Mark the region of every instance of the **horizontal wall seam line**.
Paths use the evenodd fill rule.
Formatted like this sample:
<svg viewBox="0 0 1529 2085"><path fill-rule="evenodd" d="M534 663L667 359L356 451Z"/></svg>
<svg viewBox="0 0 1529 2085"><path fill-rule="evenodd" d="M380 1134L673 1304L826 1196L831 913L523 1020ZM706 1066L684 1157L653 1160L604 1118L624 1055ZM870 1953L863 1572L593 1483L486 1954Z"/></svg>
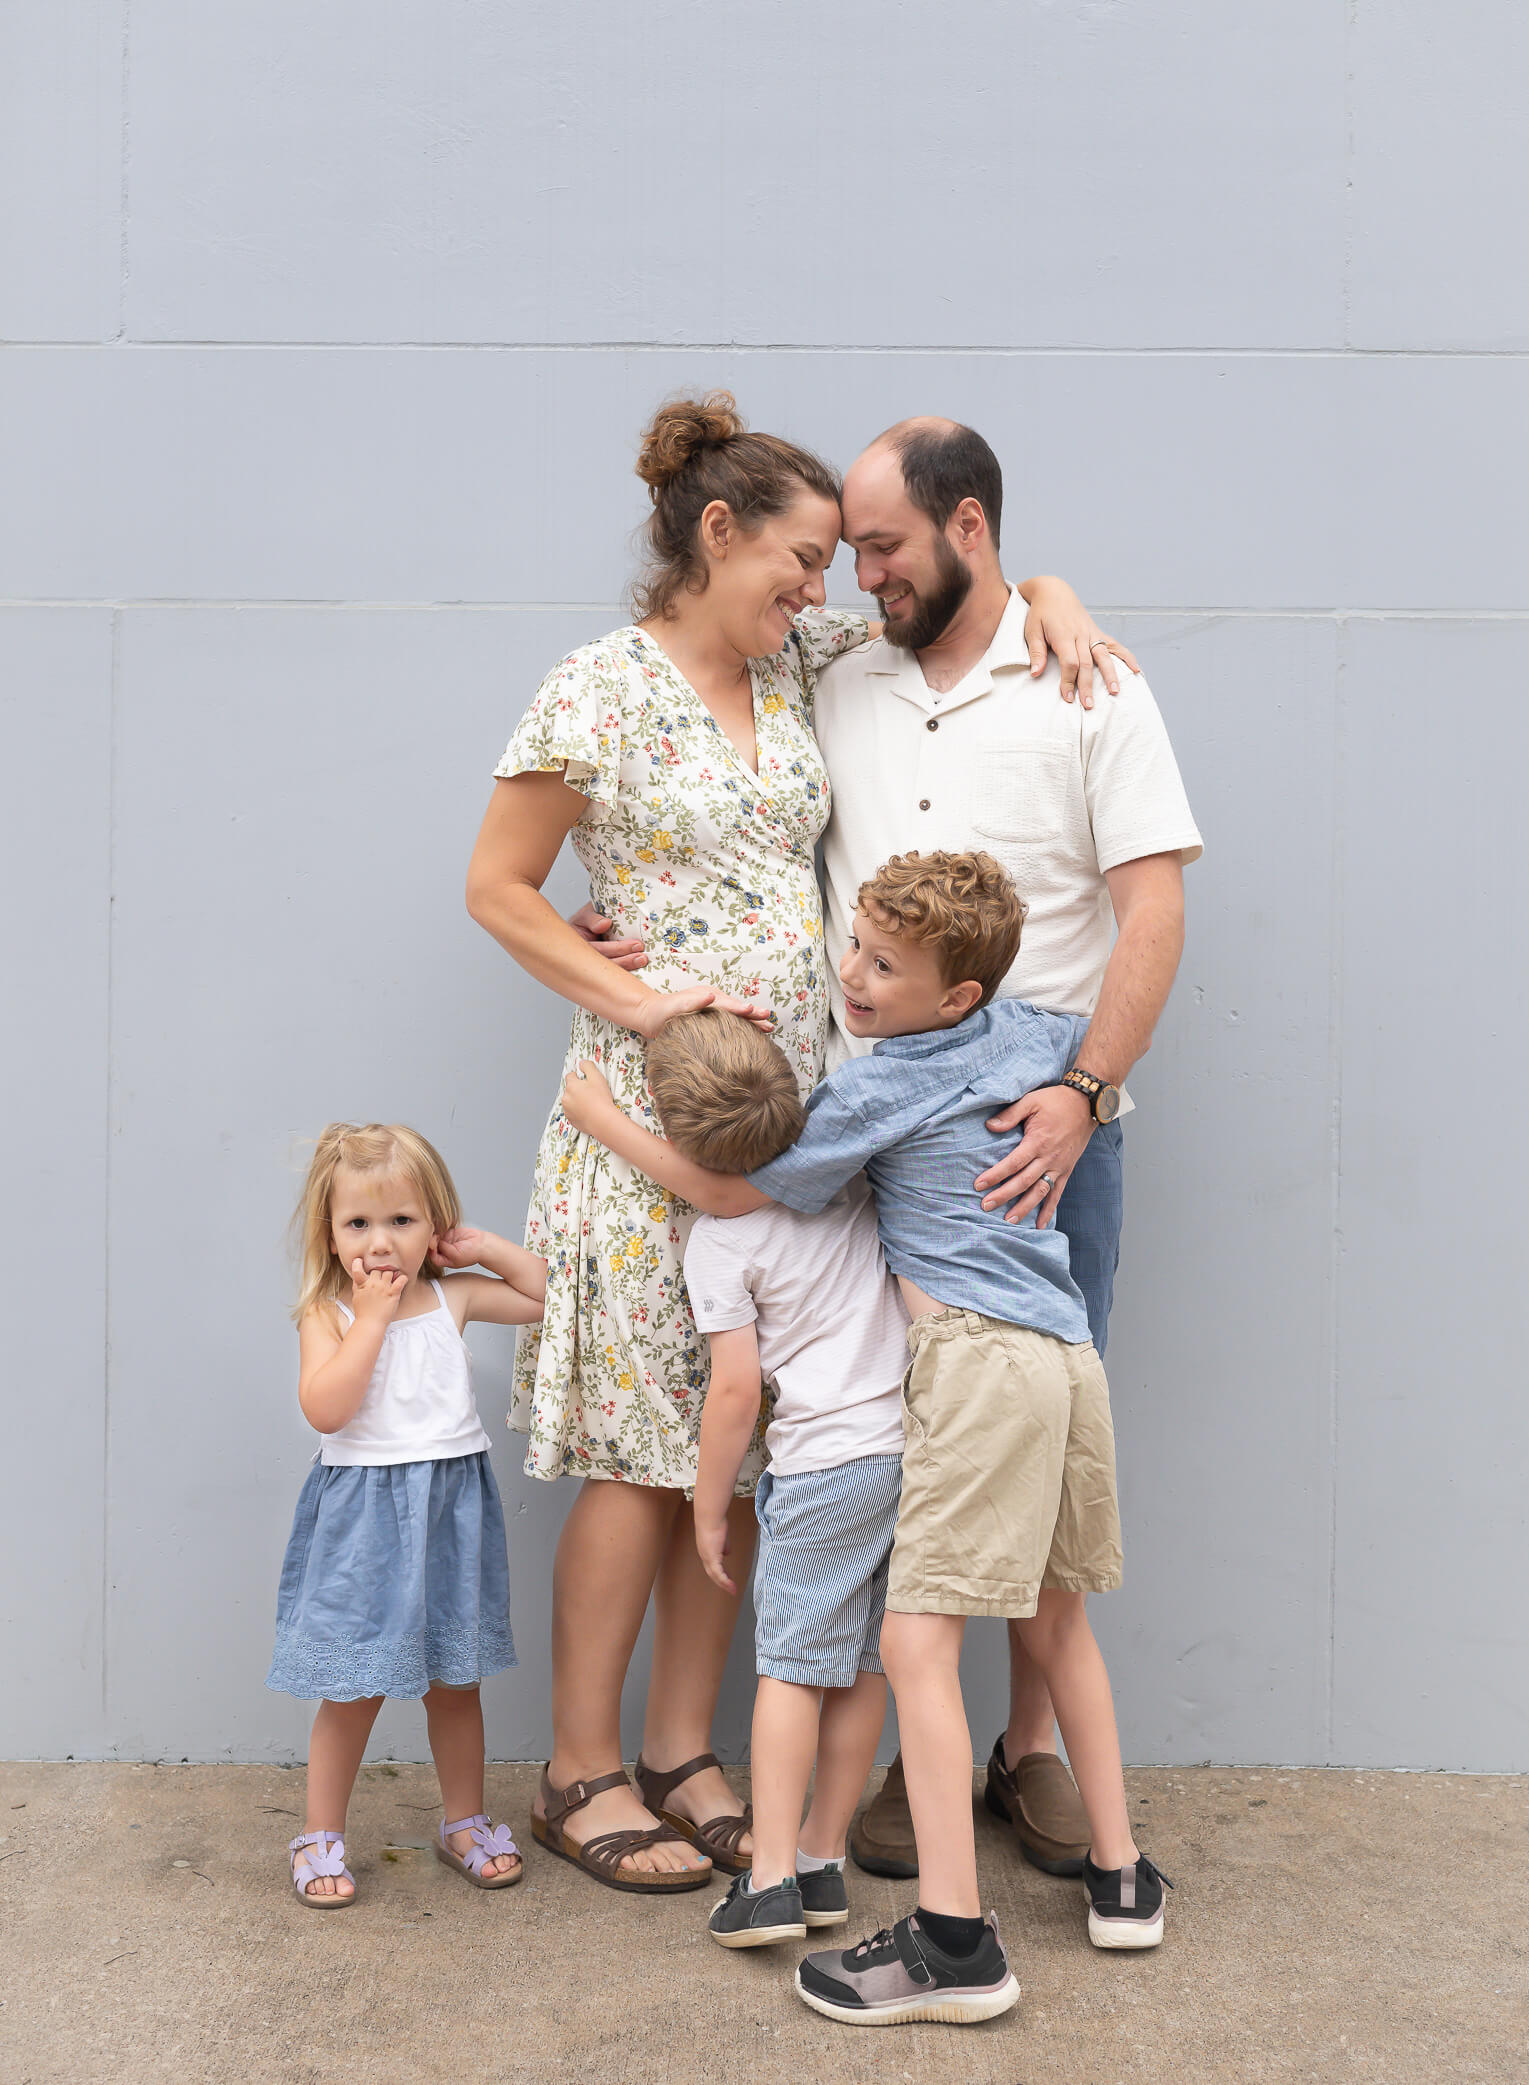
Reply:
<svg viewBox="0 0 1529 2085"><path fill-rule="evenodd" d="M550 341L518 342L470 341L351 341L288 339L265 341L198 339L152 340L122 337L97 341L0 340L0 349L15 351L279 353L289 351L340 353L608 354L681 355L827 355L996 358L1005 359L1059 357L1143 360L1147 359L1354 360L1384 359L1447 360L1524 360L1529 349L1519 348L1372 346L1305 347L1207 346L1115 347L1064 342L1023 345L956 343L925 344L760 342Z"/></svg>
<svg viewBox="0 0 1529 2085"><path fill-rule="evenodd" d="M132 609L139 608L319 610L332 613L621 614L625 604L612 601L367 600L324 597L126 597L0 597L0 610ZM1095 613L1113 617L1326 621L1504 623L1529 621L1529 610L1459 609L1315 608L1099 603ZM865 613L864 605L839 603L840 612Z"/></svg>

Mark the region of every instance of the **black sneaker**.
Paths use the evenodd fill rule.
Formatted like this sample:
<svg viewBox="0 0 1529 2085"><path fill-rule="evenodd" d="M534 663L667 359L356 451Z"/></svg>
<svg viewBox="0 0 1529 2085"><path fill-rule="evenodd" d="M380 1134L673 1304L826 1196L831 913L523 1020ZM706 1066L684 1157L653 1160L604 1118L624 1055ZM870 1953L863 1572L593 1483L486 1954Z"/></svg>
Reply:
<svg viewBox="0 0 1529 2085"><path fill-rule="evenodd" d="M717 1943L730 1949L765 1946L806 1935L801 1892L794 1876L754 1894L748 1890L746 1873L735 1877L726 1896L713 1908L707 1927Z"/></svg>
<svg viewBox="0 0 1529 2085"><path fill-rule="evenodd" d="M976 1953L963 1959L947 1956L920 1927L916 1912L847 1951L808 1954L799 1963L795 1978L797 1993L810 2007L834 2019L862 2026L921 2021L970 2024L1002 2014L1019 2001L1021 1987L1009 1968L993 1914Z"/></svg>
<svg viewBox="0 0 1529 2085"><path fill-rule="evenodd" d="M804 1920L808 1928L820 1928L841 1925L847 1922L849 1914L845 1874L842 1862L823 1868L798 1874Z"/></svg>
<svg viewBox="0 0 1529 2085"><path fill-rule="evenodd" d="M1102 1870L1086 1857L1083 1868L1084 1892L1089 1904L1088 1933L1091 1942L1099 1948L1144 1950L1159 1946L1164 1936L1164 1887L1174 1886L1149 1858L1139 1855L1133 1864L1118 1870Z"/></svg>

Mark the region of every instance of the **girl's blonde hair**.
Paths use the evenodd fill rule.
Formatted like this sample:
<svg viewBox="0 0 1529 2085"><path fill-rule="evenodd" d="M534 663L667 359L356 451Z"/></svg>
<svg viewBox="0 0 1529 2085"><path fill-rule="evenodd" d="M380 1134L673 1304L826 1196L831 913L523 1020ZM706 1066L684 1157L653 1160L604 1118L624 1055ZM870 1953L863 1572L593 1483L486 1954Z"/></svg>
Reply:
<svg viewBox="0 0 1529 2085"><path fill-rule="evenodd" d="M299 1322L316 1307L335 1304L349 1278L332 1248L330 1216L334 1177L341 1164L357 1171L406 1178L423 1200L433 1233L449 1231L461 1223L461 1204L447 1167L434 1147L419 1133L403 1125L340 1123L330 1123L319 1136L293 1223L300 1259L300 1292L292 1314ZM421 1271L431 1279L443 1272L438 1263L428 1255Z"/></svg>

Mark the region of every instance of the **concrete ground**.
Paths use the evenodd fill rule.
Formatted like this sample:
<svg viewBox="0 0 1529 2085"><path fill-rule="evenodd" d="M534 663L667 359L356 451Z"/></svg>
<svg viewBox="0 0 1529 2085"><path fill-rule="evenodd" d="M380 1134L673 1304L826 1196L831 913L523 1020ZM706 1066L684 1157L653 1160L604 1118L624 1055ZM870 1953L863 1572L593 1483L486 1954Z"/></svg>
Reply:
<svg viewBox="0 0 1529 2085"><path fill-rule="evenodd" d="M438 1817L432 1774L416 1766L365 1768L351 1812L349 1846L360 1894L354 1910L320 1917L302 1911L285 1880L284 1842L300 1828L302 1773L266 1768L80 1765L0 1766L0 2077L9 2085L232 2081L523 2079L618 2085L719 2081L1043 2085L1179 2085L1368 2080L1390 2085L1529 2080L1529 1779L1330 1772L1137 1769L1127 1778L1140 1841L1177 1881L1164 1948L1141 1957L1098 1954L1087 1945L1081 1888L1026 1867L999 1825L978 1810L985 1901L996 1907L1025 1996L1010 2015L978 2028L842 2029L803 2008L790 1989L799 1945L741 1955L717 1949L703 1931L712 1889L659 1904L604 1890L528 1842L534 1768L491 1768L490 1805L528 1847L526 1882L498 1894L472 1890L424 1850ZM913 1904L913 1888L852 1873L852 1941Z"/></svg>

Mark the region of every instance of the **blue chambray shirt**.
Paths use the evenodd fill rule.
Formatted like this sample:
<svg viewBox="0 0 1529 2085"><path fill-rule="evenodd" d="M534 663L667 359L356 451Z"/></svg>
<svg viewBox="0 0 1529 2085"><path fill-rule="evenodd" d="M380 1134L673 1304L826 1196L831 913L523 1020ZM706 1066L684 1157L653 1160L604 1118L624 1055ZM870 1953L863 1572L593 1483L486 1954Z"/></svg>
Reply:
<svg viewBox="0 0 1529 2085"><path fill-rule="evenodd" d="M1089 1023L1082 1017L1048 1012L1009 998L990 1004L949 1029L877 1040L871 1055L840 1065L810 1096L803 1133L794 1145L747 1178L772 1200L806 1214L818 1213L847 1181L864 1168L874 1188L880 1232L888 1265L946 1306L961 1307L1079 1344L1090 1337L1084 1301L1069 1272L1067 1239L1053 1226L1038 1230L1033 1210L1018 1224L1005 1223L1003 1206L985 1212L971 1183L1011 1145L984 1127L986 1119L1037 1087L1056 1083L1071 1066Z"/></svg>

